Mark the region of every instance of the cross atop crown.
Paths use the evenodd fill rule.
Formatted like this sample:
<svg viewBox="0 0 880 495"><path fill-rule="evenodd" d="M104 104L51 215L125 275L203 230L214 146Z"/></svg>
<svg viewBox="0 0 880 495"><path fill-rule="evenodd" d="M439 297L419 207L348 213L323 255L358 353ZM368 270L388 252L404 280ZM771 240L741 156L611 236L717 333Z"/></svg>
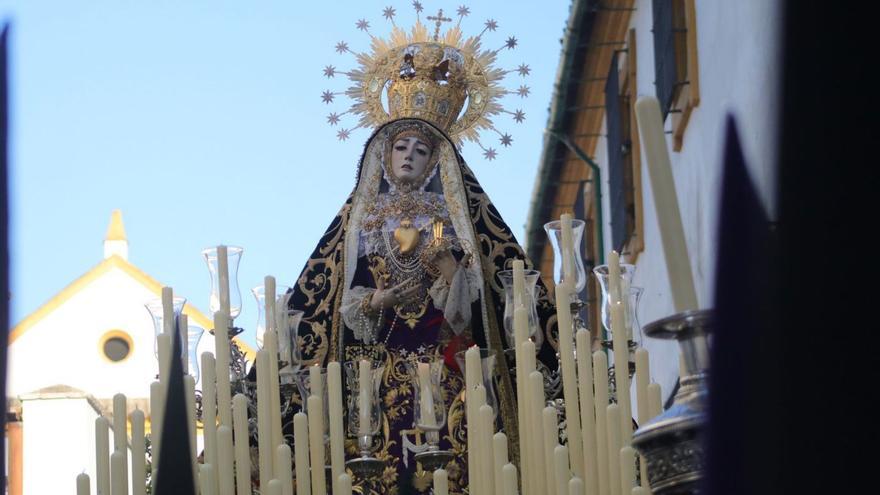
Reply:
<svg viewBox="0 0 880 495"><path fill-rule="evenodd" d="M436 16L428 16L427 19L431 21L435 21L435 28L434 39L436 42L439 38L439 32L443 22L451 22L453 19L443 16L443 10L439 9Z"/></svg>

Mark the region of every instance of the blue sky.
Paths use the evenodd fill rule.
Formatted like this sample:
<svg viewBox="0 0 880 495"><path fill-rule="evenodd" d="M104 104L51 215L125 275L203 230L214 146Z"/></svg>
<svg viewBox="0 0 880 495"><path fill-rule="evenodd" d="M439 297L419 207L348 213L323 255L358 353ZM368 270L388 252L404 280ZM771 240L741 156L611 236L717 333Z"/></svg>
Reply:
<svg viewBox="0 0 880 495"><path fill-rule="evenodd" d="M381 11L390 4L396 8L398 25L410 27L416 18L410 2L336 0L320 2L270 1L0 0L0 17L11 23L11 137L12 319L15 324L102 259L102 242L112 209L122 209L130 246L129 260L205 312L210 288L207 270L199 254L203 248L221 243L244 247L239 279L245 305L237 323L252 334L257 311L249 291L269 273L288 286L294 281L315 244L353 187L355 168L368 131L358 129L347 142L340 142L326 120L327 114L348 109L345 97L328 106L320 101L323 90L343 91L349 81L321 75L326 64L344 70L354 67L353 56L336 54L334 44L345 40L354 51L367 50L369 37L354 27L358 19L368 19L373 34L383 36L391 30ZM487 19L498 20L498 31L484 35L486 47L501 47L510 35L518 38L517 48L500 53L497 65L510 70L525 62L532 70L527 78L509 73L504 86L515 89L522 83L532 89L530 98L505 97L505 108L524 110L527 121L517 125L508 114L497 119L498 128L513 135L513 147L503 149L495 135L486 134L484 144L500 150L496 161L484 161L480 148L466 143L462 153L518 238L522 239L569 8L569 1L473 1L462 26L466 34L477 34ZM423 1L423 17L441 8L452 18L460 3Z"/></svg>

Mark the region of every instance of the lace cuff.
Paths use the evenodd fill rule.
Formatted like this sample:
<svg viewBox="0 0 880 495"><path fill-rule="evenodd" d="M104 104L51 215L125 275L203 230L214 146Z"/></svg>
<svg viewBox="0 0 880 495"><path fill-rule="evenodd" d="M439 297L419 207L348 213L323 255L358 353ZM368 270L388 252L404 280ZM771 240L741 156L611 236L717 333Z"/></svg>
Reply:
<svg viewBox="0 0 880 495"><path fill-rule="evenodd" d="M364 305L368 305L371 298L376 289L359 286L354 286L344 295L340 310L345 324L353 330L354 338L368 344L375 342L377 337L379 315L369 313Z"/></svg>
<svg viewBox="0 0 880 495"><path fill-rule="evenodd" d="M469 270L459 265L454 275L451 284L447 284L442 276L437 278L429 291L431 297L436 308L442 308L446 322L450 325L455 334L459 334L470 324L471 316L471 304L476 301L479 295L477 284L477 277Z"/></svg>

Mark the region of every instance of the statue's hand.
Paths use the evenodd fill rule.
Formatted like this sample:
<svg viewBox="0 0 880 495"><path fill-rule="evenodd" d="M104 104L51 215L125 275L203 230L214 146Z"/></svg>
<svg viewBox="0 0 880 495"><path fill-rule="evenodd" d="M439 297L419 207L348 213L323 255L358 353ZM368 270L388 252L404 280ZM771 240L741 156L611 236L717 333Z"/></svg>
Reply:
<svg viewBox="0 0 880 495"><path fill-rule="evenodd" d="M373 294L370 303L371 308L375 311L379 311L396 305L402 302L407 302L416 296L419 288L417 284L413 284L411 280L407 280L393 287L386 289L384 279L380 277L377 282L377 289Z"/></svg>
<svg viewBox="0 0 880 495"><path fill-rule="evenodd" d="M435 265L440 272L447 284L451 284L454 276L459 266L466 266L470 258L470 253L465 254L461 261L456 261L450 250L445 250L438 252L433 261Z"/></svg>

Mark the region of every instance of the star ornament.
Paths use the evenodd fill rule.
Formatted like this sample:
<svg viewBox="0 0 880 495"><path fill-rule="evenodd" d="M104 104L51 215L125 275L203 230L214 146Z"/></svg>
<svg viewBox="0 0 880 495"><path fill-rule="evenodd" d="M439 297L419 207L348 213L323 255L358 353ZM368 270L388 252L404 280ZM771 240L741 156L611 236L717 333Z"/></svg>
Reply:
<svg viewBox="0 0 880 495"><path fill-rule="evenodd" d="M330 114L327 117L327 122L332 126L334 126L338 124L340 120L339 114L335 113L335 112Z"/></svg>
<svg viewBox="0 0 880 495"><path fill-rule="evenodd" d="M519 96L524 98L529 96L530 92L530 88L528 86L522 85L518 88L517 93Z"/></svg>
<svg viewBox="0 0 880 495"><path fill-rule="evenodd" d="M517 46L518 40L514 37L512 36L507 39L505 43L505 47L509 49L513 49Z"/></svg>
<svg viewBox="0 0 880 495"><path fill-rule="evenodd" d="M336 52L341 54L346 52L350 50L346 42L342 41L338 43L337 43L335 48Z"/></svg>
<svg viewBox="0 0 880 495"><path fill-rule="evenodd" d="M423 7L420 1L413 1L412 4L413 7L417 13L421 13L423 11Z"/></svg>
<svg viewBox="0 0 880 495"><path fill-rule="evenodd" d="M506 133L501 136L500 141L503 146L508 147L512 144L512 138L508 133L507 135Z"/></svg>
<svg viewBox="0 0 880 495"><path fill-rule="evenodd" d="M457 13L460 17L464 17L470 14L470 9L466 6L463 5L459 7L458 6Z"/></svg>
<svg viewBox="0 0 880 495"><path fill-rule="evenodd" d="M348 139L350 136L350 132L352 131L345 129L340 129L337 133L337 137L340 141L344 141Z"/></svg>
<svg viewBox="0 0 880 495"><path fill-rule="evenodd" d="M356 26L358 30L367 31L369 28L369 23L366 19L361 19L357 21Z"/></svg>
<svg viewBox="0 0 880 495"><path fill-rule="evenodd" d="M524 77L530 74L530 69L529 65L525 64L520 64L516 70L520 75L520 76Z"/></svg>
<svg viewBox="0 0 880 495"><path fill-rule="evenodd" d="M387 19L391 21L396 14L396 13L395 9L391 6L387 7L383 10L383 16Z"/></svg>
<svg viewBox="0 0 880 495"><path fill-rule="evenodd" d="M334 98L334 95L331 91L327 90L328 91L323 92L321 97L323 102L326 104L328 104L332 102Z"/></svg>
<svg viewBox="0 0 880 495"><path fill-rule="evenodd" d="M323 70L324 76L328 78L331 78L335 76L335 72L336 70L334 66L330 65L327 65Z"/></svg>
<svg viewBox="0 0 880 495"><path fill-rule="evenodd" d="M496 150L492 148L489 148L483 151L484 158L490 161L494 160L496 158L497 154Z"/></svg>
<svg viewBox="0 0 880 495"><path fill-rule="evenodd" d="M485 26L487 30L495 32L494 31L497 29L498 25L497 21L494 20L494 19L490 19L485 22Z"/></svg>
<svg viewBox="0 0 880 495"><path fill-rule="evenodd" d="M521 109L520 111L519 109L515 111L513 119L518 123L522 123L525 119L525 114Z"/></svg>

